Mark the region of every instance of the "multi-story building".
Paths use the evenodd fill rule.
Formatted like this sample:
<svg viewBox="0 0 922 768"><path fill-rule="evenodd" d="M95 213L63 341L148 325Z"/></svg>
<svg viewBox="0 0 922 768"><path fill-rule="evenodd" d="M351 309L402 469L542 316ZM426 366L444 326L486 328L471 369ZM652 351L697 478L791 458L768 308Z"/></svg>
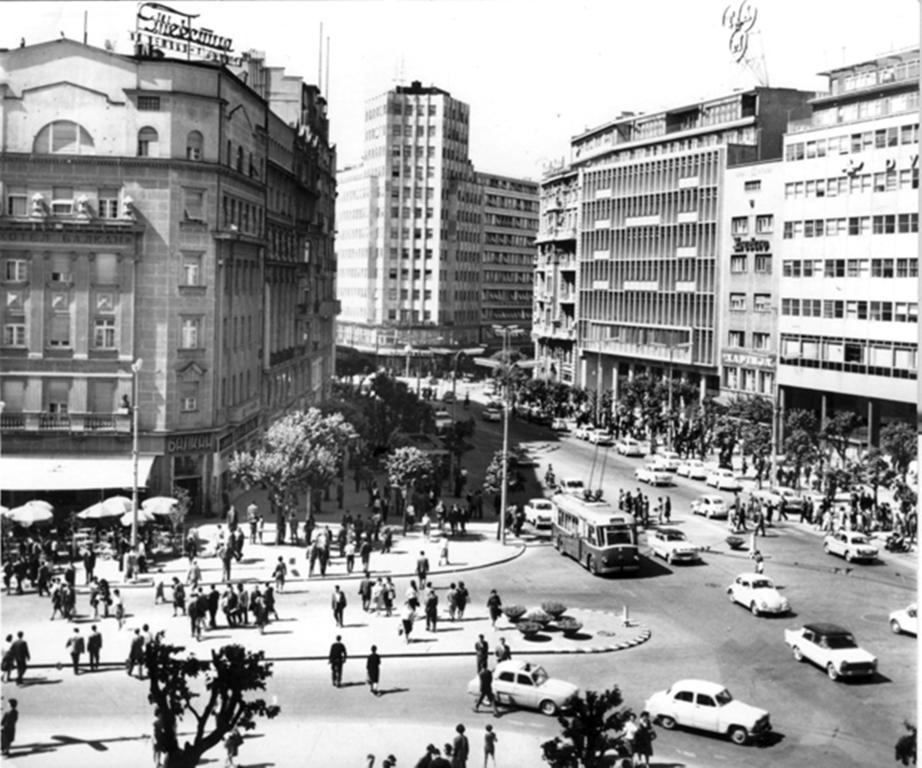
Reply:
<svg viewBox="0 0 922 768"><path fill-rule="evenodd" d="M481 342L495 346L494 326L516 326L524 332L519 336L510 335L510 344L514 347L531 347L533 288L535 256L535 238L538 227L538 186L536 182L481 172L477 172L476 179L481 189L483 204L482 300L481 305Z"/></svg>
<svg viewBox="0 0 922 768"><path fill-rule="evenodd" d="M780 268L781 220L783 196L782 161L778 159L730 167L726 170L724 180L724 215L721 224L719 270L720 299L719 306L720 389L729 397L758 395L769 398L774 394L776 359L777 296L775 289Z"/></svg>
<svg viewBox="0 0 922 768"><path fill-rule="evenodd" d="M574 169L558 167L550 170L540 184L540 216L535 269L533 325L532 335L535 346L535 360L540 363L535 375L571 385L575 383L578 361L576 341L576 304L578 296L576 245L577 241L579 202L578 173Z"/></svg>
<svg viewBox="0 0 922 768"><path fill-rule="evenodd" d="M341 241L337 244L338 272L342 311L337 323L337 342L343 346L375 354L381 362L398 365L408 354L429 355L428 346L469 346L479 341L481 323L480 308L481 196L468 155L469 107L442 89L413 82L371 99L366 103L363 164L343 171L339 179Z"/></svg>
<svg viewBox="0 0 922 768"><path fill-rule="evenodd" d="M334 152L328 141L324 101L315 87L296 88L301 107L297 123L273 114L269 92L260 93L224 65L206 61L122 55L63 39L0 53L0 249L3 339L0 348L3 446L4 478L4 491L62 492L65 506L107 488L131 488L131 412L137 410L141 485L168 496L176 485L190 491L196 510L216 510L228 503L226 465L235 450L250 446L266 421L288 407L306 404L321 395L332 372Z"/></svg>
<svg viewBox="0 0 922 768"><path fill-rule="evenodd" d="M723 175L729 164L779 157L787 120L805 113L808 93L790 89L756 88L643 116L628 114L572 138L571 167L577 171L580 194L579 229L577 236L578 282L577 346L581 356L576 383L617 393L618 378L646 370L659 374L669 371L700 388L701 395L718 390L718 262L721 252L720 235L724 206Z"/></svg>
<svg viewBox="0 0 922 768"><path fill-rule="evenodd" d="M910 420L916 395L918 305L919 49L831 70L828 92L812 100L813 114L809 119L792 123L784 142L783 258L780 275L780 362L778 372L782 408L808 408L825 417L845 408L862 414L869 428L866 439L876 444L880 424L892 420Z"/></svg>

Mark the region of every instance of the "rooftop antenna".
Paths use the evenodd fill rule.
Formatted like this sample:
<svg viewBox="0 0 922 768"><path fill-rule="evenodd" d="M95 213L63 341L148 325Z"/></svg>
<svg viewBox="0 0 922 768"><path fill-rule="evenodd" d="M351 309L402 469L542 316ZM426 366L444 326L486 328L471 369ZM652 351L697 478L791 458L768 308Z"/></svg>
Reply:
<svg viewBox="0 0 922 768"><path fill-rule="evenodd" d="M328 104L329 103L330 93L329 89L330 61L330 39L329 35L326 39L326 67L324 91Z"/></svg>
<svg viewBox="0 0 922 768"><path fill-rule="evenodd" d="M84 10L84 17L83 40L83 44L86 45L88 40L88 11Z"/></svg>
<svg viewBox="0 0 922 768"><path fill-rule="evenodd" d="M321 21L319 29L319 40L318 63L318 70L317 83L319 89L323 81L323 24Z"/></svg>

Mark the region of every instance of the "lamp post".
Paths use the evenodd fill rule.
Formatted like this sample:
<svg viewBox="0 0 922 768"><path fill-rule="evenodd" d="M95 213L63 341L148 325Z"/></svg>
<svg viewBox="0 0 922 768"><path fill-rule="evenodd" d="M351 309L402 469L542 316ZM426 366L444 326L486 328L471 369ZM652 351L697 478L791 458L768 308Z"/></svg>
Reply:
<svg viewBox="0 0 922 768"><path fill-rule="evenodd" d="M500 525L500 531L499 538L504 546L506 542L506 516L508 481L508 451L509 429L509 416L510 404L509 399L510 389L508 377L504 385L504 393L503 397L504 407L502 458ZM510 336L522 333L518 326L505 326L493 325L494 333L503 337L503 345L504 359L508 361L508 348Z"/></svg>
<svg viewBox="0 0 922 768"><path fill-rule="evenodd" d="M139 462L138 421L139 405L138 407L139 375L143 361L139 358L131 365L132 377L132 451L133 473L132 505L131 550L136 556L138 544L138 484Z"/></svg>

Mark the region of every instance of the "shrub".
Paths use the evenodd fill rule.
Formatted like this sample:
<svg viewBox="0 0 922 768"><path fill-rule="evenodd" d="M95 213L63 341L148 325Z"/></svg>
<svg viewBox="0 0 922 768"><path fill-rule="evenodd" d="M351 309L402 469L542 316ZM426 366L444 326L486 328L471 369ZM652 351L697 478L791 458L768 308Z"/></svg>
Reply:
<svg viewBox="0 0 922 768"><path fill-rule="evenodd" d="M519 621L526 612L527 609L523 606L519 605L511 605L503 608L503 612L506 616L508 620L514 623Z"/></svg>
<svg viewBox="0 0 922 768"><path fill-rule="evenodd" d="M555 625L559 628L558 629L566 635L577 633L583 626L581 622L575 619L568 617L556 619Z"/></svg>
<svg viewBox="0 0 922 768"><path fill-rule="evenodd" d="M559 619L566 611L567 607L559 602L553 601L550 601L542 603L541 608L555 620Z"/></svg>
<svg viewBox="0 0 922 768"><path fill-rule="evenodd" d="M537 623L543 625L549 623L552 619L551 615L540 608L536 607L533 607L526 612L521 618L522 620Z"/></svg>
<svg viewBox="0 0 922 768"><path fill-rule="evenodd" d="M543 629L542 625L536 622L526 621L522 621L517 624L517 628L524 636L535 635L539 633Z"/></svg>

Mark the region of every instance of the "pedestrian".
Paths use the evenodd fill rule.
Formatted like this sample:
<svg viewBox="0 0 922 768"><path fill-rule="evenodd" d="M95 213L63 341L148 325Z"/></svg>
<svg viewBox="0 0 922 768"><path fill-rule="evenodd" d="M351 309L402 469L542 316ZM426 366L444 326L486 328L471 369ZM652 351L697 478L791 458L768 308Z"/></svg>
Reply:
<svg viewBox="0 0 922 768"><path fill-rule="evenodd" d="M273 572L273 576L277 591L283 593L287 574L287 567L282 556L279 556Z"/></svg>
<svg viewBox="0 0 922 768"><path fill-rule="evenodd" d="M406 644L409 644L415 618L415 610L408 600L401 610L400 616L402 625L398 633L404 636Z"/></svg>
<svg viewBox="0 0 922 768"><path fill-rule="evenodd" d="M488 762L492 757L494 768L496 764L496 759L495 754L498 737L494 730L492 725L488 724L485 726L484 741L484 768L487 768Z"/></svg>
<svg viewBox="0 0 922 768"><path fill-rule="evenodd" d="M483 634L480 634L474 647L478 674L482 668L488 667L489 647L488 643L485 639Z"/></svg>
<svg viewBox="0 0 922 768"><path fill-rule="evenodd" d="M496 590L492 589L486 603L491 621L492 627L496 629L496 622L502 614L502 602Z"/></svg>
<svg viewBox="0 0 922 768"><path fill-rule="evenodd" d="M342 673L344 665L347 659L347 650L345 646L342 642L341 636L337 634L335 642L331 644L329 655L329 663L331 667L332 683L334 687L341 687L342 683Z"/></svg>
<svg viewBox="0 0 922 768"><path fill-rule="evenodd" d="M755 562L755 573L760 575L764 573L764 559L760 551L755 551L753 558Z"/></svg>
<svg viewBox="0 0 922 768"><path fill-rule="evenodd" d="M458 601L457 603L458 592L456 584L452 582L446 595L446 599L448 606L449 617L451 621L455 621L457 617L457 609Z"/></svg>
<svg viewBox="0 0 922 768"><path fill-rule="evenodd" d="M634 736L634 744L635 766L641 764L648 768L650 764L650 759L653 754L653 749L652 742L656 739L656 734L650 721L650 717L648 711L643 711L640 716L636 732Z"/></svg>
<svg viewBox="0 0 922 768"><path fill-rule="evenodd" d="M362 607L365 612L369 612L372 601L372 595L375 586L370 577L370 573L366 570L358 588L358 595L361 597Z"/></svg>
<svg viewBox="0 0 922 768"><path fill-rule="evenodd" d="M186 582L193 593L198 587L201 581L202 576L201 569L196 559L194 557L190 563L187 573Z"/></svg>
<svg viewBox="0 0 922 768"><path fill-rule="evenodd" d="M500 637L495 650L495 655L498 663L510 660L512 657L511 649L507 644L505 638Z"/></svg>
<svg viewBox="0 0 922 768"><path fill-rule="evenodd" d="M276 607L276 597L273 586L271 584L267 584L263 596L263 600L266 616L266 623L268 623L268 619L270 615L277 621L280 621Z"/></svg>
<svg viewBox="0 0 922 768"><path fill-rule="evenodd" d="M372 644L370 653L366 660L366 665L367 681L369 685L371 693L376 696L380 695L378 687L380 675L381 658L377 652L377 646Z"/></svg>
<svg viewBox="0 0 922 768"><path fill-rule="evenodd" d="M443 536L441 542L438 564L439 566L444 565L449 565L449 538Z"/></svg>
<svg viewBox="0 0 922 768"><path fill-rule="evenodd" d="M200 603L196 594L189 602L187 613L190 624L190 636L199 641L201 640L201 625L205 618L200 612Z"/></svg>
<svg viewBox="0 0 922 768"><path fill-rule="evenodd" d="M427 586L427 590L424 607L426 620L426 631L437 632L438 610L438 605L439 599L430 581Z"/></svg>
<svg viewBox="0 0 922 768"><path fill-rule="evenodd" d="M3 650L2 661L0 661L0 671L2 671L2 682L10 682L12 670L15 663L13 652L13 634L8 634L5 639L6 644Z"/></svg>
<svg viewBox="0 0 922 768"><path fill-rule="evenodd" d="M452 757L451 764L452 768L466 768L469 755L469 742L465 732L465 726L459 723L456 727L456 735L454 738L452 746Z"/></svg>
<svg viewBox="0 0 922 768"><path fill-rule="evenodd" d="M178 616L177 611L183 614L186 614L185 591L185 587L175 575L172 580L173 616Z"/></svg>
<svg viewBox="0 0 922 768"><path fill-rule="evenodd" d="M493 710L494 716L499 716L498 707L498 703L492 686L493 674L488 666L484 666L478 670L479 688L479 696L474 705L473 712L479 712L480 705L485 701L490 704Z"/></svg>
<svg viewBox="0 0 922 768"><path fill-rule="evenodd" d="M232 587L228 584L221 598L221 608L225 616L228 627L232 627L236 626L237 620L237 597Z"/></svg>
<svg viewBox="0 0 922 768"><path fill-rule="evenodd" d="M217 590L216 584L212 583L207 598L207 607L209 619L209 626L212 630L216 628L216 618L220 603L220 594Z"/></svg>
<svg viewBox="0 0 922 768"><path fill-rule="evenodd" d="M18 720L18 699L12 698L8 701L9 709L3 713L0 723L0 752L5 756L9 756L12 743L15 739L16 727Z"/></svg>
<svg viewBox="0 0 922 768"><path fill-rule="evenodd" d="M131 676L136 665L138 669L138 679L143 679L145 652L145 641L140 629L135 629L130 645L128 658L126 663L128 676Z"/></svg>
<svg viewBox="0 0 922 768"><path fill-rule="evenodd" d="M464 617L464 612L468 603L470 598L470 594L463 581L458 582L456 601L457 607L456 616L458 621L462 621Z"/></svg>
<svg viewBox="0 0 922 768"><path fill-rule="evenodd" d="M87 639L87 646L90 671L98 671L99 667L100 656L102 645L102 635L97 629L97 625L92 625L90 633Z"/></svg>
<svg viewBox="0 0 922 768"><path fill-rule="evenodd" d="M17 673L16 684L20 686L23 682L25 674L28 668L28 664L31 659L28 643L25 641L23 632L19 631L9 650L13 658Z"/></svg>
<svg viewBox="0 0 922 768"><path fill-rule="evenodd" d="M633 766L634 745L634 741L638 728L637 717L634 712L629 712L621 734L622 743L628 753L626 757L630 759L629 765Z"/></svg>
<svg viewBox="0 0 922 768"><path fill-rule="evenodd" d="M339 585L335 585L333 593L331 597L331 604L334 620L337 627L343 627L344 610L347 604L345 593L340 589Z"/></svg>
<svg viewBox="0 0 922 768"><path fill-rule="evenodd" d="M430 569L429 561L425 554L421 549L419 558L417 560L416 567L416 571L420 585L422 586L426 583L426 579Z"/></svg>
<svg viewBox="0 0 922 768"><path fill-rule="evenodd" d="M226 753L225 768L234 768L239 751L239 749L243 742L243 737L235 726L225 737L224 742Z"/></svg>
<svg viewBox="0 0 922 768"><path fill-rule="evenodd" d="M370 571L370 557L372 550L372 546L367 534L363 532L359 547L359 553L362 569L365 571Z"/></svg>
<svg viewBox="0 0 922 768"><path fill-rule="evenodd" d="M243 583L237 583L237 605L236 609L237 625L248 625L249 607L249 594L244 588Z"/></svg>
<svg viewBox="0 0 922 768"><path fill-rule="evenodd" d="M79 675L80 660L86 648L85 641L78 628L74 628L74 634L67 639L65 645L69 652L71 657L73 670L74 675Z"/></svg>

